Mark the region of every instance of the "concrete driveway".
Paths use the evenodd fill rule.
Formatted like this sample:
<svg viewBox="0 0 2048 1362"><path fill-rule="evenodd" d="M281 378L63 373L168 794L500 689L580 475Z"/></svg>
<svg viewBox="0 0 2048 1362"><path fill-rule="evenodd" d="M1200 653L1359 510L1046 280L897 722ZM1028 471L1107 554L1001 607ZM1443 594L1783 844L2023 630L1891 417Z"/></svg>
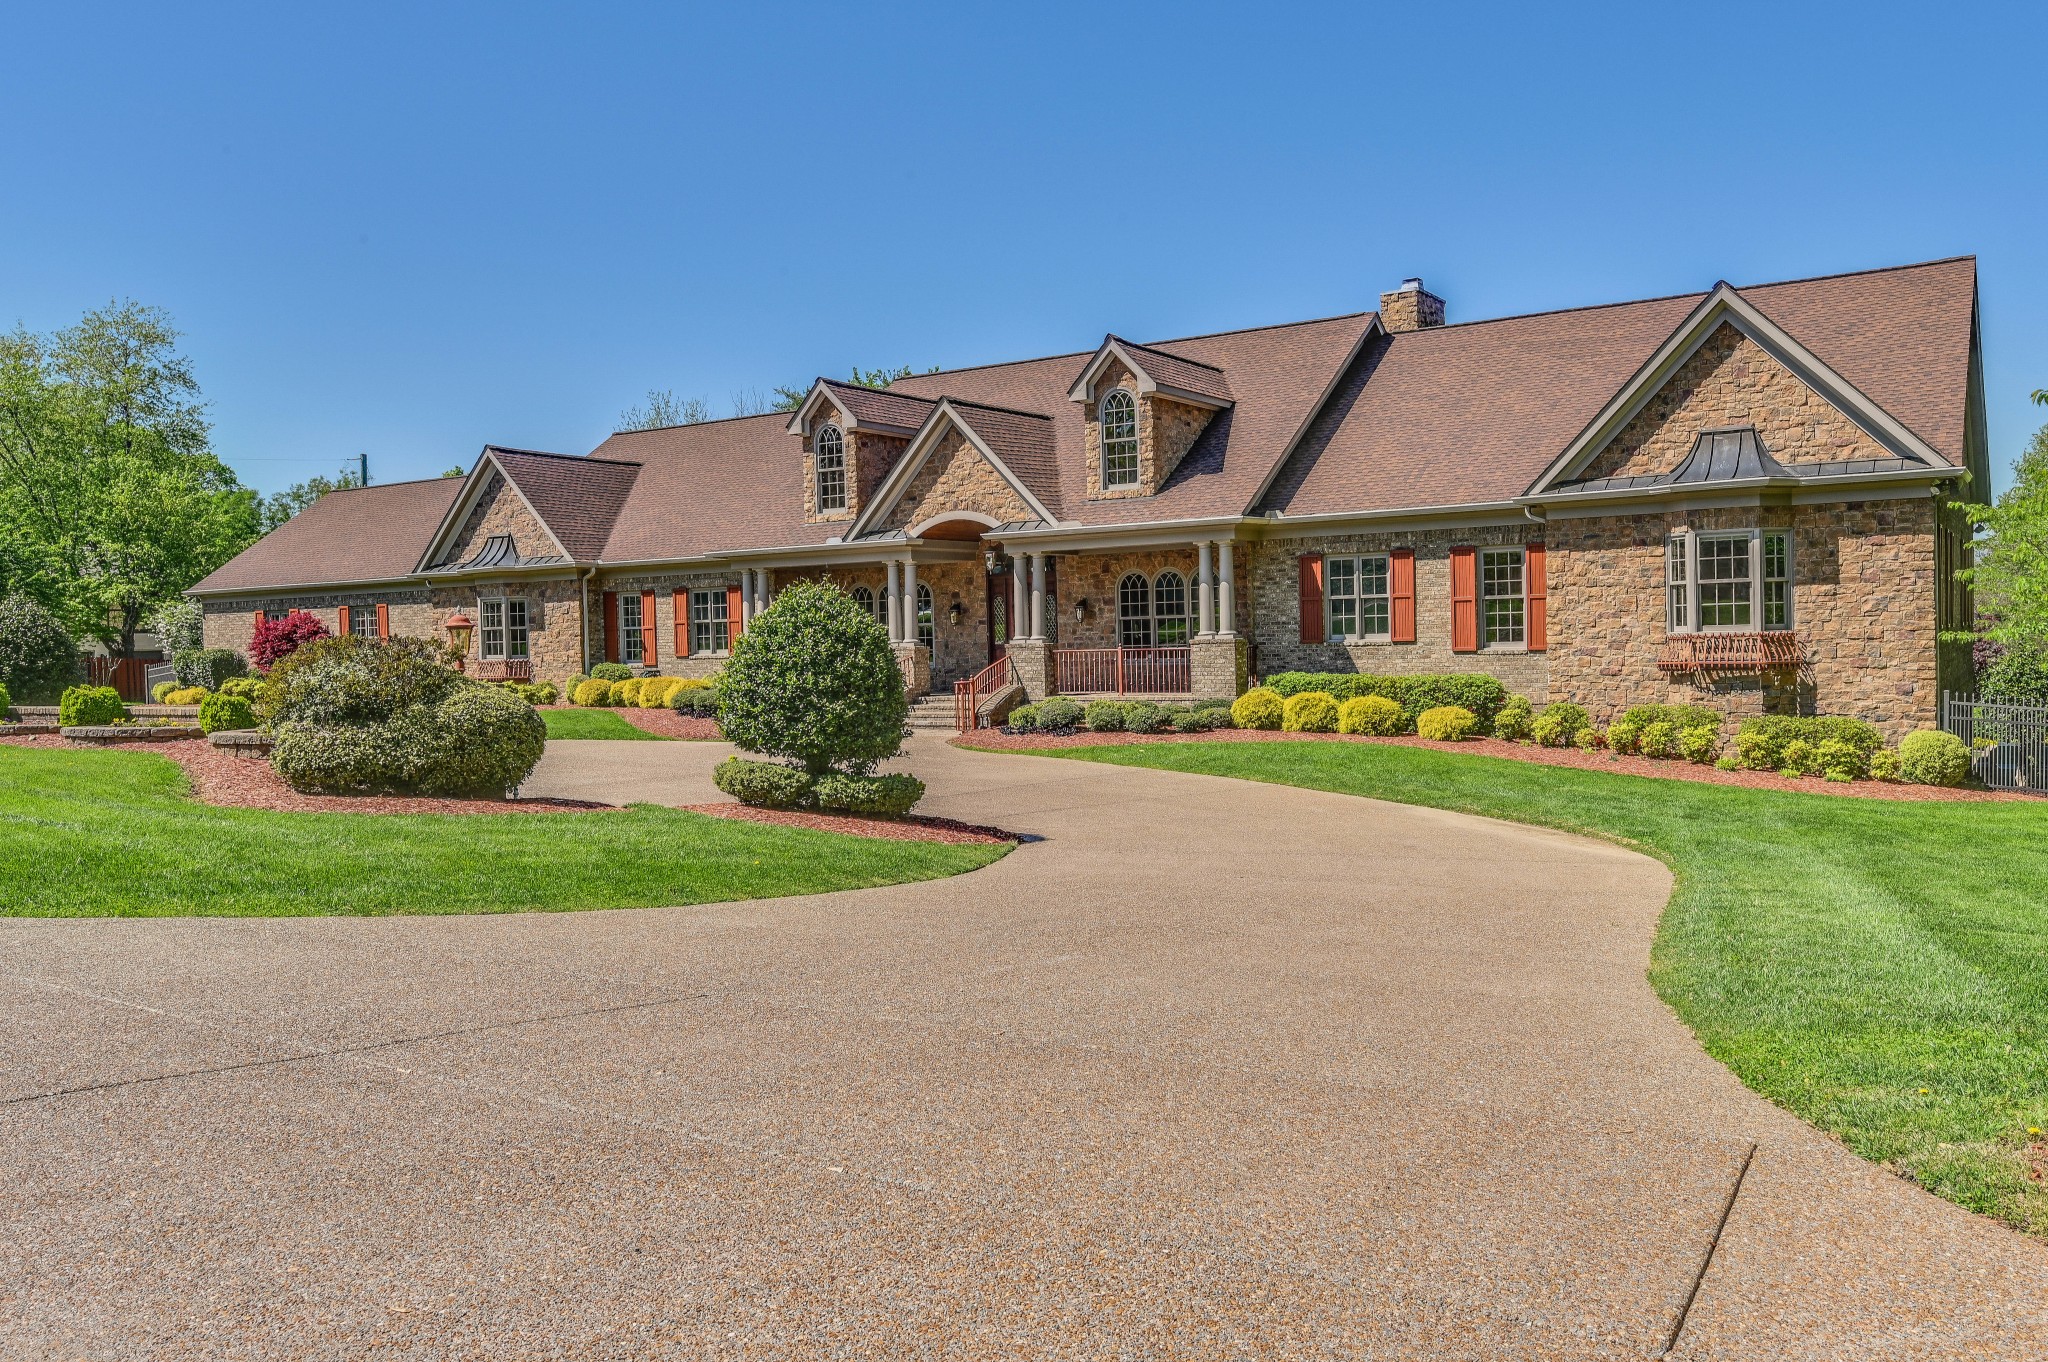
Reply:
<svg viewBox="0 0 2048 1362"><path fill-rule="evenodd" d="M709 908L473 918L0 922L0 1354L10 1358L999 1358L1639 1358L1658 1355L1684 1315L1675 1356L1767 1359L2048 1356L2048 1251L1866 1165L1749 1093L1705 1056L1644 983L1647 948L1669 878L1658 864L1588 840L1313 792L1052 760L962 753L919 738L911 764L933 784L928 810L1042 835L990 869L943 883ZM691 744L557 743L530 791L699 802L719 747Z"/></svg>

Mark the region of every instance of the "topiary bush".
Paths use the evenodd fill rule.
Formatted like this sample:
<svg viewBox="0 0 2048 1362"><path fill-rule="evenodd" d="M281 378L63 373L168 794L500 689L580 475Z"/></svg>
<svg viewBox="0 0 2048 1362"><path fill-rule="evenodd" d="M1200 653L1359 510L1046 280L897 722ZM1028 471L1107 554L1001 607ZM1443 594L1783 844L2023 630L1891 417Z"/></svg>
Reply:
<svg viewBox="0 0 2048 1362"><path fill-rule="evenodd" d="M1049 733L1068 733L1073 731L1083 720L1083 708L1074 701L1058 696L1052 696L1036 704L1039 731Z"/></svg>
<svg viewBox="0 0 2048 1362"><path fill-rule="evenodd" d="M612 682L623 682L633 678L633 669L627 664L607 661L593 666L590 674L592 678Z"/></svg>
<svg viewBox="0 0 2048 1362"><path fill-rule="evenodd" d="M249 646L249 659L257 667L268 670L306 645L332 637L331 632L317 617L303 611L294 611L276 619L265 617L256 623Z"/></svg>
<svg viewBox="0 0 2048 1362"><path fill-rule="evenodd" d="M814 781L806 772L781 763L750 760L734 756L727 759L714 768L713 776L716 787L744 804L773 808L798 808L807 806L812 802Z"/></svg>
<svg viewBox="0 0 2048 1362"><path fill-rule="evenodd" d="M195 686L175 689L165 693L162 703L173 705L195 705L203 702L211 693L204 688Z"/></svg>
<svg viewBox="0 0 2048 1362"><path fill-rule="evenodd" d="M1889 782L1897 781L1901 774L1901 759L1898 751L1886 748L1872 754L1869 760L1869 776L1874 780Z"/></svg>
<svg viewBox="0 0 2048 1362"><path fill-rule="evenodd" d="M1689 762L1697 764L1710 764L1719 756L1720 744L1717 727L1694 726L1680 729L1677 741L1677 754Z"/></svg>
<svg viewBox="0 0 2048 1362"><path fill-rule="evenodd" d="M575 705L590 707L605 707L612 704L613 683L601 678L591 678L578 685L571 698Z"/></svg>
<svg viewBox="0 0 2048 1362"><path fill-rule="evenodd" d="M1575 704L1561 702L1548 705L1531 723L1531 735L1538 744L1548 747L1561 747L1571 745L1578 733L1591 727L1590 720L1585 709Z"/></svg>
<svg viewBox="0 0 2048 1362"><path fill-rule="evenodd" d="M222 690L229 679L246 675L248 668L245 659L233 650L221 648L200 648L177 652L172 655L173 671L181 687L198 687L217 692Z"/></svg>
<svg viewBox="0 0 2048 1362"><path fill-rule="evenodd" d="M1508 741L1525 741L1530 738L1534 717L1533 704L1527 697L1517 694L1509 697L1495 717L1492 726L1492 737Z"/></svg>
<svg viewBox="0 0 2048 1362"><path fill-rule="evenodd" d="M1284 720L1284 699L1278 691L1270 687L1259 687L1247 691L1236 699L1231 708L1231 717L1236 728L1254 730L1279 730Z"/></svg>
<svg viewBox="0 0 2048 1362"><path fill-rule="evenodd" d="M1921 784L1950 787L1960 785L1970 775L1971 764L1969 751L1955 735L1940 730L1926 729L1908 734L1901 742L1898 751L1900 773L1906 781Z"/></svg>
<svg viewBox="0 0 2048 1362"><path fill-rule="evenodd" d="M59 709L59 723L62 727L106 725L129 717L129 712L114 688L106 686L72 686L61 694Z"/></svg>
<svg viewBox="0 0 2048 1362"><path fill-rule="evenodd" d="M1311 691L1290 696L1283 703L1282 730L1292 732L1331 733L1336 731L1340 708L1333 696L1323 692Z"/></svg>
<svg viewBox="0 0 2048 1362"><path fill-rule="evenodd" d="M922 798L926 788L923 782L907 774L857 776L828 772L815 780L813 791L815 802L822 809L868 816L899 817L909 812Z"/></svg>
<svg viewBox="0 0 2048 1362"><path fill-rule="evenodd" d="M240 731L258 727L253 704L245 697L217 693L207 697L201 702L199 712L199 725L203 733L211 734L217 731Z"/></svg>
<svg viewBox="0 0 2048 1362"><path fill-rule="evenodd" d="M1675 724L1667 721L1661 721L1643 726L1637 741L1637 750L1643 756L1651 758L1667 758L1673 755L1677 748L1678 730Z"/></svg>
<svg viewBox="0 0 2048 1362"><path fill-rule="evenodd" d="M1471 736L1477 730L1479 720L1471 711L1459 706L1440 706L1423 711L1417 718L1417 733L1425 739L1450 742L1461 741Z"/></svg>
<svg viewBox="0 0 2048 1362"><path fill-rule="evenodd" d="M296 790L326 793L392 792L438 796L497 797L520 785L539 759L545 744L545 726L531 705L502 687L469 679L446 666L447 651L431 641L410 638L374 639L351 636L314 641L278 662L263 693L260 710L276 738L271 764Z"/></svg>
<svg viewBox="0 0 2048 1362"><path fill-rule="evenodd" d="M18 702L29 704L47 703L75 681L80 673L79 655L75 642L54 614L27 596L12 595L0 600L0 685L5 685Z"/></svg>
<svg viewBox="0 0 2048 1362"><path fill-rule="evenodd" d="M719 683L719 719L725 738L746 750L798 762L813 778L835 768L857 776L870 774L874 765L901 752L909 704L887 631L845 592L825 582L800 582L784 590L734 642Z"/></svg>
<svg viewBox="0 0 2048 1362"><path fill-rule="evenodd" d="M1397 701L1381 696L1362 696L1345 700L1338 707L1338 732L1372 736L1395 736L1406 730L1406 713Z"/></svg>

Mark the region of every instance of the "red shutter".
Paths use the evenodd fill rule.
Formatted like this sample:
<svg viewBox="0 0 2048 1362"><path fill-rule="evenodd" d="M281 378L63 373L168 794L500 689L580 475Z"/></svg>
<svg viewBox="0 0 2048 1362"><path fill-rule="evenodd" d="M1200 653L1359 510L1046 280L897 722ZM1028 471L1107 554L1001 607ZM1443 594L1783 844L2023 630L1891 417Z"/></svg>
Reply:
<svg viewBox="0 0 2048 1362"><path fill-rule="evenodd" d="M728 622L729 640L737 640L744 631L743 621L742 590L739 585L729 585L726 589L726 601L728 612Z"/></svg>
<svg viewBox="0 0 2048 1362"><path fill-rule="evenodd" d="M618 616L617 593L610 591L602 592L603 634L604 659L609 662L617 662L619 658Z"/></svg>
<svg viewBox="0 0 2048 1362"><path fill-rule="evenodd" d="M338 624L337 635L345 637L351 633L351 609L347 606L340 606L338 610Z"/></svg>
<svg viewBox="0 0 2048 1362"><path fill-rule="evenodd" d="M1299 557L1300 642L1312 644L1322 643L1325 637L1324 626L1323 557L1319 554L1304 554Z"/></svg>
<svg viewBox="0 0 2048 1362"><path fill-rule="evenodd" d="M1547 651L1547 561L1546 546L1541 542L1528 544L1525 553L1525 587L1527 599L1526 645L1529 651Z"/></svg>
<svg viewBox="0 0 2048 1362"><path fill-rule="evenodd" d="M377 635L379 639L388 639L390 635L388 608L385 603L377 603L376 608L376 623Z"/></svg>
<svg viewBox="0 0 2048 1362"><path fill-rule="evenodd" d="M1454 652L1474 652L1478 651L1476 549L1472 547L1453 547L1449 553L1451 604L1451 645Z"/></svg>
<svg viewBox="0 0 2048 1362"><path fill-rule="evenodd" d="M1415 624L1415 562L1413 549L1395 549L1389 552L1390 640L1396 643L1412 643L1416 641Z"/></svg>
<svg viewBox="0 0 2048 1362"><path fill-rule="evenodd" d="M658 667L658 624L656 612L657 593L651 590L644 590L641 594L642 616L642 646L643 654L642 665L652 669Z"/></svg>
<svg viewBox="0 0 2048 1362"><path fill-rule="evenodd" d="M680 588L672 591L673 628L674 634L674 653L678 660L690 656L688 593Z"/></svg>

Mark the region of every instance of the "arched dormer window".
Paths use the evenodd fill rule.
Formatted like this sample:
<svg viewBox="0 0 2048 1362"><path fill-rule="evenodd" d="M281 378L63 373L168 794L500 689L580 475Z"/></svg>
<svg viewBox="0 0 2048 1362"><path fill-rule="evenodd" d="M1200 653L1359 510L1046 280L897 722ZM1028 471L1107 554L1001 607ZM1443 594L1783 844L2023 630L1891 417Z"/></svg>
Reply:
<svg viewBox="0 0 2048 1362"><path fill-rule="evenodd" d="M827 424L819 428L814 438L817 507L820 512L844 511L848 506L844 443L842 433L836 425Z"/></svg>
<svg viewBox="0 0 2048 1362"><path fill-rule="evenodd" d="M1188 643L1189 627L1187 606L1188 596L1186 581L1177 571L1165 571L1155 579L1153 597L1154 636L1157 646L1183 646Z"/></svg>
<svg viewBox="0 0 2048 1362"><path fill-rule="evenodd" d="M1099 416L1102 453L1102 484L1105 489L1137 486L1139 479L1139 455L1136 406L1128 391L1118 388L1108 393L1101 402Z"/></svg>
<svg viewBox="0 0 2048 1362"><path fill-rule="evenodd" d="M1143 574L1130 572L1120 580L1118 592L1119 646L1126 648L1150 647L1153 642L1153 624L1151 610L1151 585Z"/></svg>

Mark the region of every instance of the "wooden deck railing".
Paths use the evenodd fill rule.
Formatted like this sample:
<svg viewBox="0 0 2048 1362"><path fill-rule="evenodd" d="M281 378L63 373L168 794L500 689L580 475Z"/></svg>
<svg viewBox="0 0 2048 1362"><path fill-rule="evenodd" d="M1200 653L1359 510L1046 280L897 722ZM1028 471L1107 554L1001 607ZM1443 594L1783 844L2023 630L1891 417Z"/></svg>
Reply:
<svg viewBox="0 0 2048 1362"><path fill-rule="evenodd" d="M1658 669L1668 672L1757 672L1798 668L1802 663L1802 651L1796 634L1789 630L1740 633L1708 633L1668 635L1657 658Z"/></svg>
<svg viewBox="0 0 2048 1362"><path fill-rule="evenodd" d="M956 731L963 733L974 731L979 725L980 706L987 699L1011 684L1014 679L1010 660L1006 657L995 660L971 679L954 682Z"/></svg>
<svg viewBox="0 0 2048 1362"><path fill-rule="evenodd" d="M1188 646L1092 649L1064 649L1054 650L1056 689L1063 694L1107 693L1126 694L1185 694L1191 692L1191 654Z"/></svg>

